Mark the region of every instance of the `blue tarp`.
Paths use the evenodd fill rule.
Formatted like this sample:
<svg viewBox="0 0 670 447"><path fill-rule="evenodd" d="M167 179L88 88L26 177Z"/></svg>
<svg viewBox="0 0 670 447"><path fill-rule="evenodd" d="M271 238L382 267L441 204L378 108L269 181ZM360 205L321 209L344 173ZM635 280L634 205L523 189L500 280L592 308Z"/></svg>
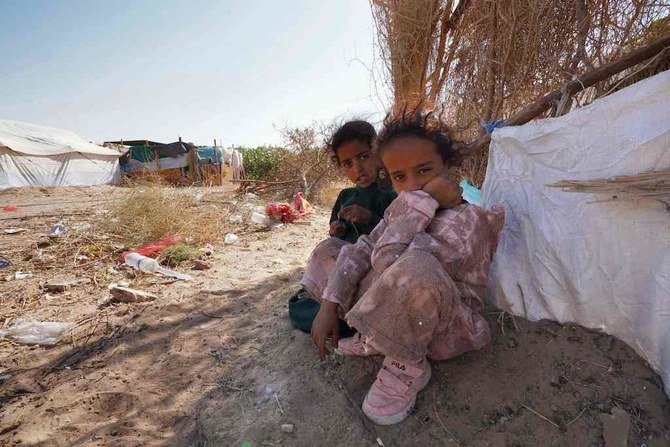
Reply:
<svg viewBox="0 0 670 447"><path fill-rule="evenodd" d="M216 163L221 164L223 160L223 152L221 147L211 147L201 147L197 149L197 154L198 160L201 164L212 163Z"/></svg>
<svg viewBox="0 0 670 447"><path fill-rule="evenodd" d="M472 185L466 180L464 180L459 184L463 190L463 198L469 203L474 204L480 206L481 202L481 196L482 192L478 189Z"/></svg>

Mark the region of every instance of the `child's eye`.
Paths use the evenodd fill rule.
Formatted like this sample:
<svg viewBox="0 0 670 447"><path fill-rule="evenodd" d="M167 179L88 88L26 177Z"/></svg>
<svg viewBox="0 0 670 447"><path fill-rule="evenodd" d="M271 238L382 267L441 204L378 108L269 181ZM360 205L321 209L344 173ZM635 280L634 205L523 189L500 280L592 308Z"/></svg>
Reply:
<svg viewBox="0 0 670 447"><path fill-rule="evenodd" d="M392 178L396 181L402 181L404 179L404 175L396 175Z"/></svg>
<svg viewBox="0 0 670 447"><path fill-rule="evenodd" d="M429 168L423 168L419 170L419 174L424 174L431 171L431 169Z"/></svg>
<svg viewBox="0 0 670 447"><path fill-rule="evenodd" d="M368 158L369 158L369 154L365 153L367 154L361 154L359 158L361 159L359 160L364 160Z"/></svg>
<svg viewBox="0 0 670 447"><path fill-rule="evenodd" d="M347 161L342 164L343 167L348 168L352 166L352 163L349 161Z"/></svg>

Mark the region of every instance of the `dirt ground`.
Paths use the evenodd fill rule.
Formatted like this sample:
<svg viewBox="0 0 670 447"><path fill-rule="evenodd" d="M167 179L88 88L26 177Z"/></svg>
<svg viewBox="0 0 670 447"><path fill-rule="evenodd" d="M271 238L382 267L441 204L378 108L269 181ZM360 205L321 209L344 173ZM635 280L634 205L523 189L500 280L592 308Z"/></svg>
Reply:
<svg viewBox="0 0 670 447"><path fill-rule="evenodd" d="M0 192L0 254L14 263L0 272L0 301L0 328L20 318L74 322L76 326L58 346L48 348L22 345L6 340L0 340L0 446L139 446L152 445L207 446L402 446L406 445L501 446L602 446L612 430L602 424L612 412L630 420L628 446L670 446L670 405L658 376L628 347L614 338L575 326L546 322L532 323L488 309L487 317L494 332L493 344L482 350L434 365L432 383L419 395L416 412L400 425L382 428L369 423L358 409L382 360L332 357L321 364L316 357L308 335L292 329L287 316L287 297L295 291L312 247L326 235L327 212L319 212L306 224L293 224L269 231L242 223L227 224L241 239L234 245L215 245L211 270L189 272L194 280L187 283L135 272L116 264L117 256L97 256L90 245L122 247L113 234L99 233L99 222L112 218L104 211L109 198L128 192L123 188L99 187L92 188L26 189ZM246 223L249 210L260 203L248 198L235 199L232 192L208 188L184 188L185 193L202 194L202 206L220 206L223 216L240 210ZM107 295L107 284L123 281L159 296L156 302L97 306ZM43 282L64 276L87 280L62 293L45 292ZM71 231L66 237L39 247L50 225L62 220ZM24 227L26 232L6 236L1 230ZM32 278L12 279L16 271L33 273ZM19 205L17 212L3 212L1 205ZM613 431L626 425L616 421Z"/></svg>

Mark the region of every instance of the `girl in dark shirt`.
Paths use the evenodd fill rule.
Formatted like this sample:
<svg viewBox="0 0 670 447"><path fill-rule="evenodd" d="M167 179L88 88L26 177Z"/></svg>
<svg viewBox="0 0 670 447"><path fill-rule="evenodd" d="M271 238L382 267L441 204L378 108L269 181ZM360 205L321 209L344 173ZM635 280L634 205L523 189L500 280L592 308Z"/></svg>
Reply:
<svg viewBox="0 0 670 447"><path fill-rule="evenodd" d="M329 234L354 244L359 236L369 234L383 217L385 210L396 197L396 193L388 186L383 185L379 178L381 164L374 148L376 137L376 133L372 125L365 121L350 121L341 126L334 134L329 145L334 160L349 180L357 186L342 190L337 199L331 214Z"/></svg>

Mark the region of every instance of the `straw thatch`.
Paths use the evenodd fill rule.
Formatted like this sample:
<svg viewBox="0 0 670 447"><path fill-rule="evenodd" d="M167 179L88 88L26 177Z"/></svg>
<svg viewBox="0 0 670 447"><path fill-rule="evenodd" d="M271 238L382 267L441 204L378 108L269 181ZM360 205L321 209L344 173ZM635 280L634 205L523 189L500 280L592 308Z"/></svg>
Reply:
<svg viewBox="0 0 670 447"><path fill-rule="evenodd" d="M420 101L427 107L441 106L445 109L452 126L462 139L470 141L484 134L481 123L511 116L521 108L578 76L605 64L646 43L650 30L657 28L656 36L667 34L667 28L659 23L667 19L670 4L669 0L576 0L566 1L542 0L372 0L371 5L377 28L379 50L394 111L412 107ZM555 107L551 113L558 115L611 91L611 86L601 83ZM471 180L480 184L485 171L487 155L485 151L467 162L465 168ZM628 74L639 72L639 67L633 67Z"/></svg>

